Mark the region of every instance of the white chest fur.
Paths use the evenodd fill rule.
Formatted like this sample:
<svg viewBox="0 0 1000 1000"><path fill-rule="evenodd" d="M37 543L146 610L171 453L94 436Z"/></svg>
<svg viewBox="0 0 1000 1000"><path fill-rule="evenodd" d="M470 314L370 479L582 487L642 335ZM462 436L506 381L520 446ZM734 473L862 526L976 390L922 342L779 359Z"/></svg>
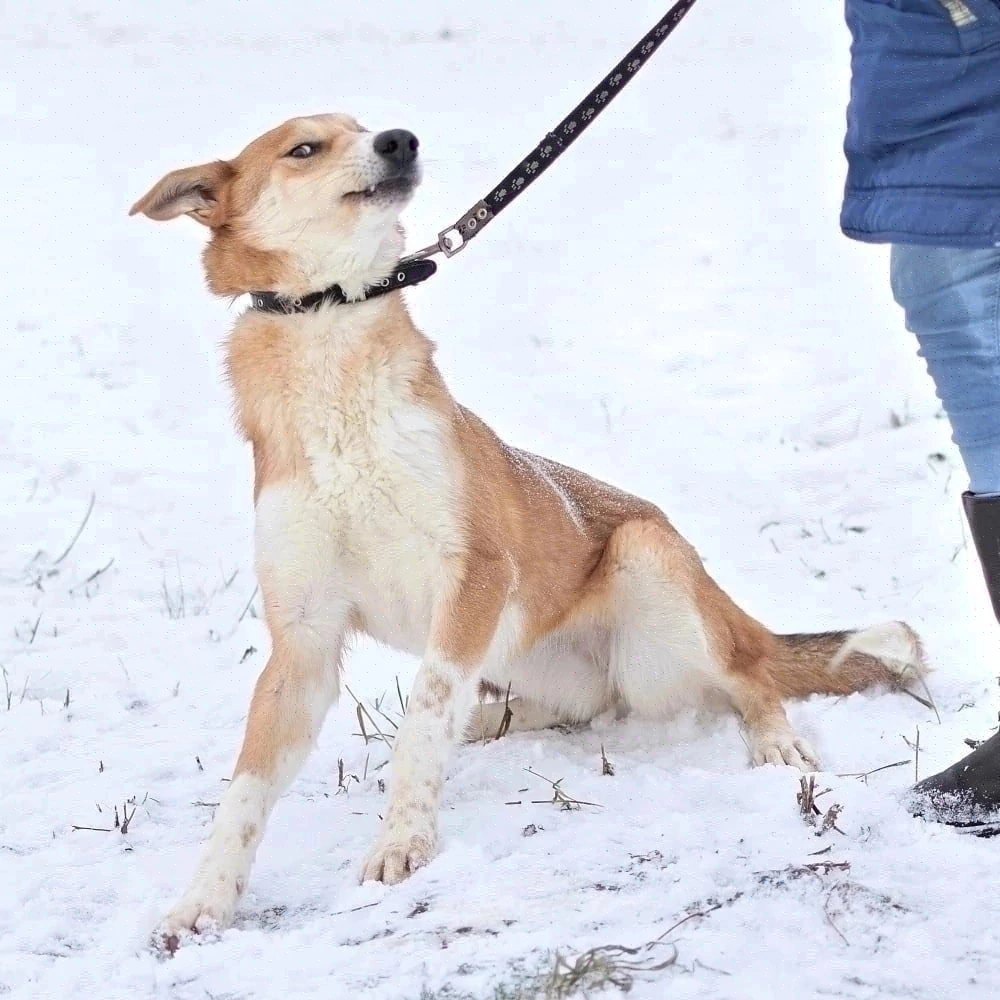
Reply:
<svg viewBox="0 0 1000 1000"><path fill-rule="evenodd" d="M450 456L445 416L420 400L413 390L424 362L419 350L408 350L406 340L381 330L373 303L345 309L334 326L329 311L280 319L280 371L269 373L257 411L293 438L306 473L265 484L258 497L256 535L258 573L286 613L325 639L340 628L344 612L356 609L369 633L395 647L422 652L435 596L447 585L461 548L456 511L455 466Z"/></svg>

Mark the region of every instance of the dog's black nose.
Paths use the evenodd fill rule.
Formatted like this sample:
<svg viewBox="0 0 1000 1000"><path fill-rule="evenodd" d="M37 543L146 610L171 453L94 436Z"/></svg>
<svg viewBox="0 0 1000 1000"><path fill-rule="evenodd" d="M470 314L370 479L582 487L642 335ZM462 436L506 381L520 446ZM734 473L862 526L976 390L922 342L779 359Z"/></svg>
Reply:
<svg viewBox="0 0 1000 1000"><path fill-rule="evenodd" d="M397 168L403 168L408 166L416 160L419 143L417 137L411 132L401 129L394 129L377 134L373 139L373 150Z"/></svg>

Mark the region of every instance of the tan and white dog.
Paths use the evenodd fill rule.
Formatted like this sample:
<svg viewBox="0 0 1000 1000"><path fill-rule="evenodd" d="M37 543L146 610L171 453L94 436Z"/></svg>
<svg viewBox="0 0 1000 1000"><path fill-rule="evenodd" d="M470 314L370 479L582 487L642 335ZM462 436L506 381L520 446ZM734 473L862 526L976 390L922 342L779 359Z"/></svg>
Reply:
<svg viewBox="0 0 1000 1000"><path fill-rule="evenodd" d="M158 940L172 951L185 934L229 925L274 803L301 767L339 690L342 653L349 635L360 632L423 658L394 747L392 784L383 828L363 868L363 878L395 883L428 862L435 852L443 772L453 745L467 732L495 731L504 705L476 703L483 693L513 690L513 730L588 720L612 707L658 717L695 692L721 694L742 718L753 762L815 768L816 756L789 725L781 699L820 693L846 694L879 684L898 687L924 669L918 637L900 622L851 633L778 636L746 614L710 579L696 553L656 506L550 460L510 447L451 397L433 359L434 345L413 325L400 291L287 316L248 310L238 318L227 351L240 428L252 445L255 472L256 561L273 648L251 702L244 743L193 884L159 929ZM338 283L352 299L393 271L404 246L398 217L419 179L416 137L401 131L374 135L343 114L294 119L253 141L238 157L172 172L131 209L160 221L187 214L210 229L203 261L211 291L225 297L266 290L291 300Z"/></svg>

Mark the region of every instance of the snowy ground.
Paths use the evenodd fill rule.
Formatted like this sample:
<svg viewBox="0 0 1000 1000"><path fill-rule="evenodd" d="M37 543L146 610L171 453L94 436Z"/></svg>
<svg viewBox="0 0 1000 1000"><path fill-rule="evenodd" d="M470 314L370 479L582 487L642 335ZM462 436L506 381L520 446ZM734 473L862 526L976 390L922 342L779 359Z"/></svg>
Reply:
<svg viewBox="0 0 1000 1000"><path fill-rule="evenodd" d="M675 966L634 977L636 998L995 997L1000 989L997 845L909 819L898 799L914 774L912 743L919 729L921 775L951 761L997 720L996 635L964 536L958 500L964 479L928 381L888 294L885 249L852 246L837 231L848 43L838 4L702 4L587 137L462 257L408 297L455 392L508 438L655 499L698 547L719 581L776 630L824 629L905 617L926 635L940 717L900 695L811 700L791 713L826 762L821 803L843 805L839 832L817 836L796 812L797 775L785 768L750 771L735 720L682 718L670 724L617 723L573 734L522 735L458 753L446 786L441 857L401 887L357 886L355 869L377 826L386 748L361 740L350 697L330 717L315 756L277 809L234 930L161 962L144 947L149 930L183 887L237 751L250 690L267 654L267 633L254 615L249 454L233 433L218 351L236 308L203 293L197 255L203 233L185 220L166 228L125 217L129 204L166 170L237 151L249 138L291 114L345 109L373 126L413 128L427 156L427 180L407 219L416 246L487 191L661 13L660 4L641 2L513 4L427 0L420 4L124 3L8 3L0 17L0 160L4 165L4 348L0 379L0 657L9 694L0 693L0 996L62 998L533 998L537 973L598 945L643 945L691 914L717 908L665 934L678 951ZM362 646L350 661L348 683L366 701L409 684L416 665L384 650ZM529 767L597 806L561 812ZM866 780L845 776L904 761ZM601 774L602 743L616 774ZM664 946L638 960L670 958Z"/></svg>

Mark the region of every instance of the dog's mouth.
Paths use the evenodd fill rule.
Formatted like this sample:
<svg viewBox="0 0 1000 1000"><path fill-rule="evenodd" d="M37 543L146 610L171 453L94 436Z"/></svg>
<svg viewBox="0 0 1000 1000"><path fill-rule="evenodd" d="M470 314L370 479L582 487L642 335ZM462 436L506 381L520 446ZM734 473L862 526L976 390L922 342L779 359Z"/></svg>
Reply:
<svg viewBox="0 0 1000 1000"><path fill-rule="evenodd" d="M379 201L391 201L404 199L412 193L418 182L419 178L417 174L413 172L384 179L366 188L348 193L343 196L348 199L366 202Z"/></svg>

